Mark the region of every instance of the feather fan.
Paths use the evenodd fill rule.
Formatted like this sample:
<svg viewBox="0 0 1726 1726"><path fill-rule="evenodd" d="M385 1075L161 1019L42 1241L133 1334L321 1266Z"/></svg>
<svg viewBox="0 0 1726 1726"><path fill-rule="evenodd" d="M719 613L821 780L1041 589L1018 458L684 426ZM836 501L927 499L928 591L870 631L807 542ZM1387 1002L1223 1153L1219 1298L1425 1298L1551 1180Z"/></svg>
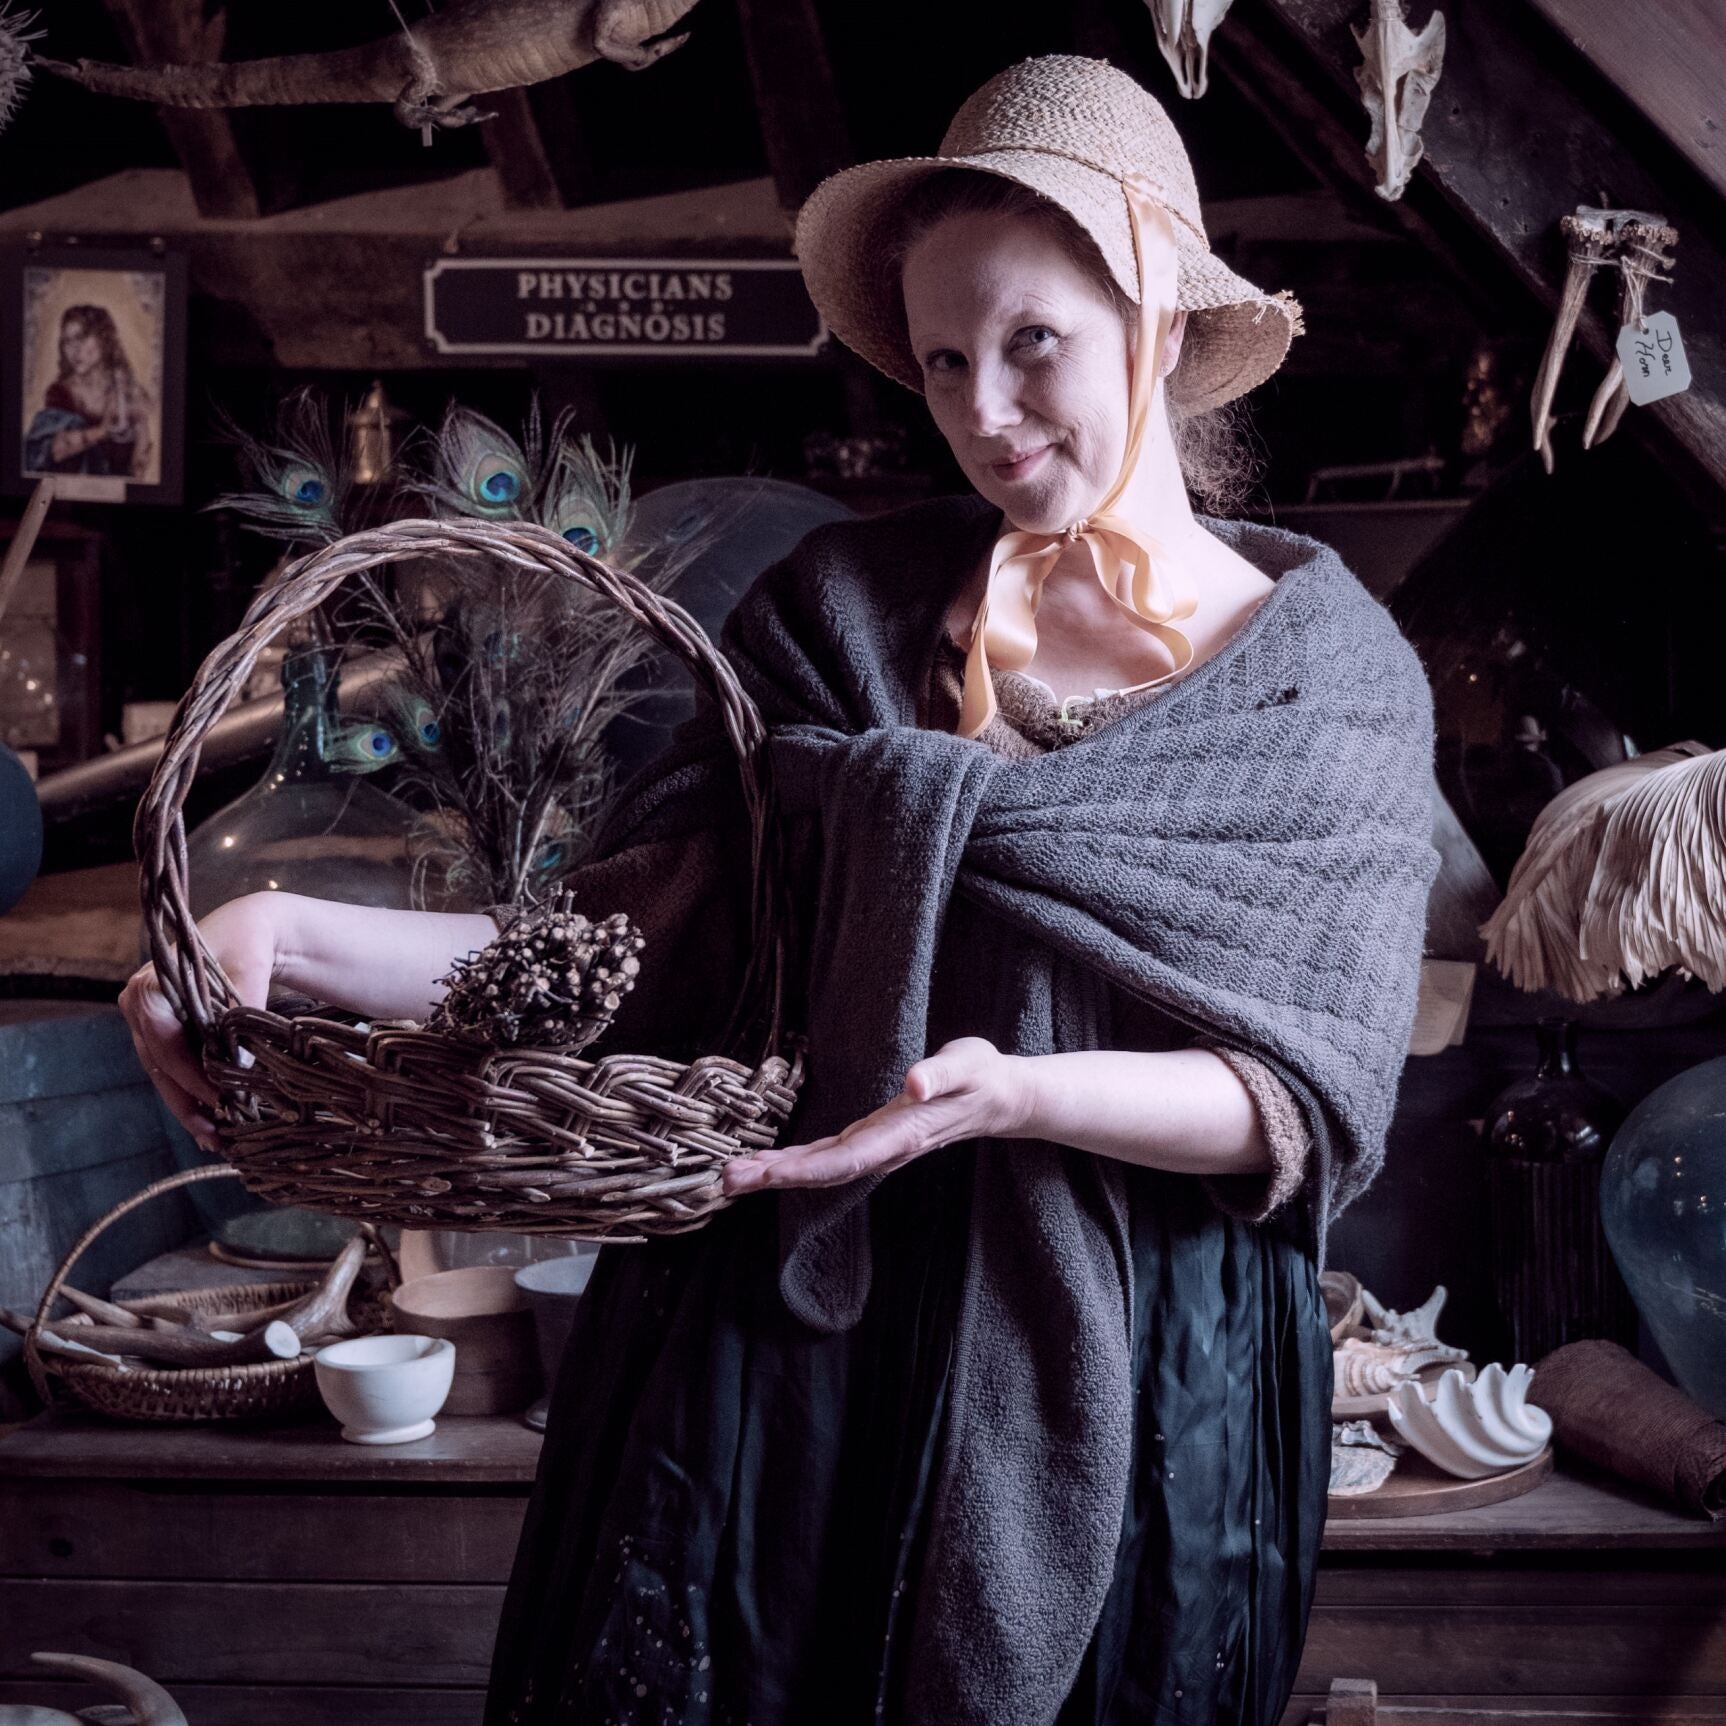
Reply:
<svg viewBox="0 0 1726 1726"><path fill-rule="evenodd" d="M1726 754L1688 740L1588 775L1556 796L1538 815L1498 910L1481 927L1488 959L1515 985L1528 990L1551 989L1579 1003L1618 993L1674 967L1701 979L1711 991L1726 988Z"/></svg>

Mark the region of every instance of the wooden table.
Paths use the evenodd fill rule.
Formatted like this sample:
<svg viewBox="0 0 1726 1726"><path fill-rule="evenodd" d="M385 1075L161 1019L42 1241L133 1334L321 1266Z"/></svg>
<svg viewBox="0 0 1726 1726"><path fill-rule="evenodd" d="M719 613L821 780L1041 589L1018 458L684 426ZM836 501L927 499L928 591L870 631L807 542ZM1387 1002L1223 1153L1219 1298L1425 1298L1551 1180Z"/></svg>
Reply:
<svg viewBox="0 0 1726 1726"><path fill-rule="evenodd" d="M30 1649L64 1649L126 1660L170 1686L195 1726L476 1726L497 1614L541 1440L511 1418L444 1418L432 1439L393 1448L344 1445L324 1418L282 1428L127 1426L56 1412L0 1437L0 1701L87 1702L90 1693L20 1681ZM1609 1481L1562 1475L1514 1502L1432 1518L1335 1522L1328 1529L1319 1592L1290 1721L1304 1720L1337 1676L1375 1679L1385 1700L1570 1707L1579 1698L1619 1719L1726 1720L1726 1528L1683 1516Z"/></svg>
<svg viewBox="0 0 1726 1726"><path fill-rule="evenodd" d="M168 1686L195 1726L476 1726L502 1595L542 1440L512 1417L441 1417L430 1439L375 1448L343 1443L327 1416L284 1427L122 1425L56 1411L0 1438L0 1699L83 1705L94 1693L19 1681L33 1648L95 1654L132 1664Z"/></svg>
<svg viewBox="0 0 1726 1726"><path fill-rule="evenodd" d="M1624 1726L1633 1721L1726 1721L1726 1524L1686 1516L1606 1476L1562 1473L1524 1496L1501 1504L1426 1518L1340 1520L1329 1523L1314 1609L1293 1703L1284 1722L1303 1721L1322 1704L1332 1678L1372 1679L1386 1704L1454 1708L1456 1726L1522 1723L1523 1711L1588 1712L1592 1726ZM1452 1726L1448 1712L1430 1718L1430 1726Z"/></svg>

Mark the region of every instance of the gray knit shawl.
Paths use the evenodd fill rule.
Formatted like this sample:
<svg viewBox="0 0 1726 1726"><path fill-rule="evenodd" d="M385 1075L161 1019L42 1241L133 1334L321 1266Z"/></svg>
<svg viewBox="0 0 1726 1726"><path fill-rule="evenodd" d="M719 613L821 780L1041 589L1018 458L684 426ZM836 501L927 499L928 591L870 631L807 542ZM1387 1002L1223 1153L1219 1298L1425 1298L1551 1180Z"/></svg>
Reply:
<svg viewBox="0 0 1726 1726"><path fill-rule="evenodd" d="M1024 762L916 723L948 607L1000 525L999 512L972 496L820 528L756 582L728 619L721 645L769 722L772 774L795 858L810 1056L789 1143L836 1132L889 1100L939 1036L973 1033L1021 1056L1100 1046L1112 989L1268 1061L1301 1101L1316 1147L1306 1195L1320 1252L1327 1218L1365 1188L1380 1166L1414 1013L1427 893L1439 863L1430 839L1432 698L1419 660L1388 614L1325 545L1251 522L1204 523L1276 581L1273 590L1223 650L1151 701L1078 742ZM979 1146L947 1422L911 1650L914 1718L949 1726L1047 1726L1070 1689L1112 1578L1132 1459L1132 1257L1121 1163L1018 1139ZM781 1294L795 1315L821 1332L855 1323L870 1292L869 1177L780 1195ZM931 983L938 967L957 968L976 1010L971 1023L931 1027ZM958 920L974 933L962 952L943 938L955 893L988 913Z"/></svg>

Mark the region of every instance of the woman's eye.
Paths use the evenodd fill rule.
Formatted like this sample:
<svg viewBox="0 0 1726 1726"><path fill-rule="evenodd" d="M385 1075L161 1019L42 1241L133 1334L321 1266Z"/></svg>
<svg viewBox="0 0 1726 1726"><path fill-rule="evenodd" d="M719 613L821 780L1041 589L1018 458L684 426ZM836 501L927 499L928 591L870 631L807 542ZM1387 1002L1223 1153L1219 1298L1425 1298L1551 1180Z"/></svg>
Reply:
<svg viewBox="0 0 1726 1726"><path fill-rule="evenodd" d="M1054 332L1046 326L1029 326L1020 333L1030 345L1041 345L1046 341L1051 341L1055 339Z"/></svg>
<svg viewBox="0 0 1726 1726"><path fill-rule="evenodd" d="M932 373L941 373L954 369L945 362L962 363L961 357L950 350L942 350L930 355L926 361L926 369Z"/></svg>

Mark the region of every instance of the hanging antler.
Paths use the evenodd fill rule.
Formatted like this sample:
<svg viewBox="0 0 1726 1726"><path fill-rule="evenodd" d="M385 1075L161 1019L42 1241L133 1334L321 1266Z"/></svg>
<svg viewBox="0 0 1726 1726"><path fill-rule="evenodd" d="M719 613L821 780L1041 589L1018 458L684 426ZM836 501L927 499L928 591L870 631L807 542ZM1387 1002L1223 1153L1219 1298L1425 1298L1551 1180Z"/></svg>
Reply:
<svg viewBox="0 0 1726 1726"><path fill-rule="evenodd" d="M1548 473L1553 471L1555 459L1549 435L1555 422L1551 411L1568 348L1572 340L1594 271L1610 263L1625 271L1622 304L1628 315L1641 316L1642 295L1658 266L1670 267L1672 260L1658 249L1675 244L1678 236L1662 217L1639 211L1579 206L1573 215L1562 217L1559 225L1567 243L1567 271L1558 309L1535 382L1531 405L1534 444ZM1615 360L1590 409L1584 444L1609 434L1623 410L1623 401L1614 401L1622 386L1622 370ZM1610 410L1612 419L1604 431L1596 430Z"/></svg>
<svg viewBox="0 0 1726 1726"><path fill-rule="evenodd" d="M1670 281L1671 277L1658 273L1672 268L1674 260L1666 249L1675 246L1679 237L1676 228L1629 214L1619 230L1618 266L1621 279L1619 327L1643 322L1647 287L1653 280ZM1608 372L1595 393L1585 421L1582 439L1584 449L1604 440L1614 431L1630 399L1622 363L1615 350Z"/></svg>
<svg viewBox="0 0 1726 1726"><path fill-rule="evenodd" d="M1560 227L1568 243L1566 276L1556 317L1536 376L1532 400L1533 446L1540 454L1547 474L1555 468L1550 436L1554 421L1551 411L1564 361L1579 318L1591 275L1609 258L1609 237L1600 212L1579 208L1575 215L1562 217Z"/></svg>

